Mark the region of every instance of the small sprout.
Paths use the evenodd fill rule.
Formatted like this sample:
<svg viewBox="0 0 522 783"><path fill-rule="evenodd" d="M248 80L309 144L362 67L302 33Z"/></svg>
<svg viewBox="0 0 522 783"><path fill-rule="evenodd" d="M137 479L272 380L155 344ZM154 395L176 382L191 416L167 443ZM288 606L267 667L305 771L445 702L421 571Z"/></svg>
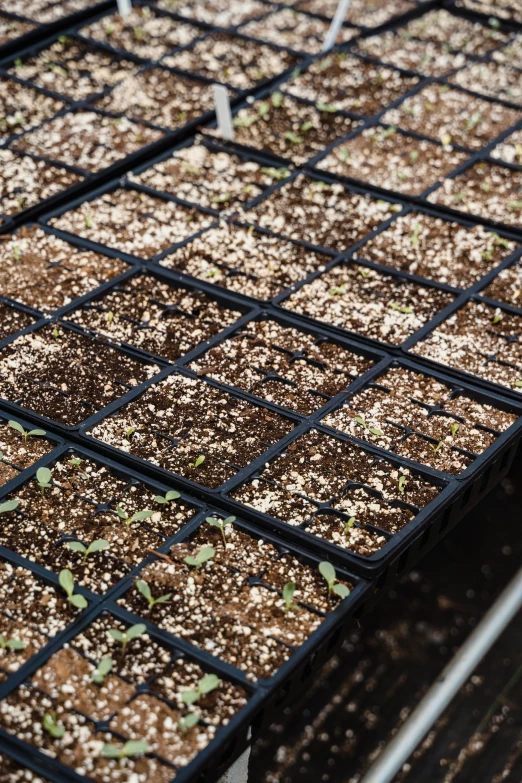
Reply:
<svg viewBox="0 0 522 783"><path fill-rule="evenodd" d="M493 17L492 17L488 19L488 24L494 29L499 29L500 27L500 22L497 18Z"/></svg>
<svg viewBox="0 0 522 783"><path fill-rule="evenodd" d="M441 439L436 445L430 443L429 445L435 454L443 447L444 443L445 442Z"/></svg>
<svg viewBox="0 0 522 783"><path fill-rule="evenodd" d="M381 133L378 135L377 140L379 141L384 140L390 137L396 133L397 129L395 126L390 126Z"/></svg>
<svg viewBox="0 0 522 783"><path fill-rule="evenodd" d="M93 224L91 216L88 214L86 214L84 220L85 218L85 224L86 228L91 229L93 228Z"/></svg>
<svg viewBox="0 0 522 783"><path fill-rule="evenodd" d="M207 523L219 529L223 540L224 547L226 548L227 542L226 540L225 529L227 526L231 525L235 522L236 518L235 516L230 516L222 520L214 517L207 517L206 520Z"/></svg>
<svg viewBox="0 0 522 783"><path fill-rule="evenodd" d="M269 114L270 110L270 104L266 101L260 101L257 107L257 110L260 117L265 117Z"/></svg>
<svg viewBox="0 0 522 783"><path fill-rule="evenodd" d="M280 108L282 104L283 100L283 96L281 92L277 91L272 94L271 99L272 104L274 108Z"/></svg>
<svg viewBox="0 0 522 783"><path fill-rule="evenodd" d="M312 129L314 126L312 122L310 121L306 121L300 125L300 130L305 133Z"/></svg>
<svg viewBox="0 0 522 783"><path fill-rule="evenodd" d="M65 730L63 726L57 722L56 712L44 714L42 722L42 727L52 738L59 739L64 736Z"/></svg>
<svg viewBox="0 0 522 783"><path fill-rule="evenodd" d="M399 491L401 494L405 492L406 479L406 475L401 475L399 478L398 483L398 487Z"/></svg>
<svg viewBox="0 0 522 783"><path fill-rule="evenodd" d="M0 514L7 513L12 511L16 509L19 505L19 499L13 499L0 503Z"/></svg>
<svg viewBox="0 0 522 783"><path fill-rule="evenodd" d="M45 489L52 488L52 474L50 469L46 467L42 467L37 470L36 474L36 478L41 490L43 497L45 494Z"/></svg>
<svg viewBox="0 0 522 783"><path fill-rule="evenodd" d="M146 625L142 623L138 623L129 627L125 633L117 629L110 629L108 632L111 637L122 646L122 657L124 656L128 643L146 633Z"/></svg>
<svg viewBox="0 0 522 783"><path fill-rule="evenodd" d="M231 200L232 196L232 192L228 191L227 192L221 195L214 197L213 202L218 204L222 203L226 203Z"/></svg>
<svg viewBox="0 0 522 783"><path fill-rule="evenodd" d="M25 442L30 437L45 436L46 432L43 429L25 430L23 426L16 421L12 420L8 420L8 425L17 432L21 434Z"/></svg>
<svg viewBox="0 0 522 783"><path fill-rule="evenodd" d="M335 296L344 294L346 290L346 287L343 283L341 286L332 288L330 289L329 294Z"/></svg>
<svg viewBox="0 0 522 783"><path fill-rule="evenodd" d="M336 581L336 572L333 565L326 561L322 561L318 567L320 573L327 583L328 589L328 597L330 598L333 593L340 597L344 598L348 596L350 592L349 588L347 586Z"/></svg>
<svg viewBox="0 0 522 783"><path fill-rule="evenodd" d="M299 144L303 142L303 138L300 136L296 134L291 131L288 131L284 133L284 138L292 144Z"/></svg>
<svg viewBox="0 0 522 783"><path fill-rule="evenodd" d="M210 546L205 546L200 549L198 553L194 556L188 556L184 558L184 562L188 565L195 568L197 573L205 562L211 559L215 554L215 549Z"/></svg>
<svg viewBox="0 0 522 783"><path fill-rule="evenodd" d="M515 201L508 201L507 203L510 208L515 208L517 209L522 208L522 200L519 200Z"/></svg>
<svg viewBox="0 0 522 783"><path fill-rule="evenodd" d="M189 730L195 726L199 721L199 716L195 713L190 713L180 720L178 724L181 731L184 732Z"/></svg>
<svg viewBox="0 0 522 783"><path fill-rule="evenodd" d="M199 701L203 696L217 688L220 684L219 678L214 674L207 674L199 680L196 689L182 691L181 696L182 702L186 705L191 705Z"/></svg>
<svg viewBox="0 0 522 783"><path fill-rule="evenodd" d="M364 267L360 267L359 270L358 269L360 275L365 279L369 277L370 271L369 269L365 269Z"/></svg>
<svg viewBox="0 0 522 783"><path fill-rule="evenodd" d="M349 519L345 524L344 527L344 533L348 533L350 529L354 526L355 522L355 517L351 516Z"/></svg>
<svg viewBox="0 0 522 783"><path fill-rule="evenodd" d="M14 61L14 65L17 70L23 69L24 65L22 60L20 59L22 58L17 57Z"/></svg>
<svg viewBox="0 0 522 783"><path fill-rule="evenodd" d="M25 649L26 643L23 641L13 638L7 639L0 633L0 649L12 651L19 651Z"/></svg>
<svg viewBox="0 0 522 783"><path fill-rule="evenodd" d="M109 656L105 656L99 662L96 669L92 672L91 677L92 682L98 685L103 685L106 676L112 671L113 665L113 659Z"/></svg>
<svg viewBox="0 0 522 783"><path fill-rule="evenodd" d="M388 304L390 308L403 314L409 314L413 313L413 309L409 306L401 305L394 301L393 301Z"/></svg>
<svg viewBox="0 0 522 783"><path fill-rule="evenodd" d="M261 168L261 172L275 180L281 180L285 178L289 175L289 170L284 167L280 168L268 167Z"/></svg>
<svg viewBox="0 0 522 783"><path fill-rule="evenodd" d="M416 163L421 153L417 150L412 150L409 155L410 161L413 165L414 164Z"/></svg>
<svg viewBox="0 0 522 783"><path fill-rule="evenodd" d="M195 468L195 469L199 467L205 460L205 455L199 455L195 460L193 463L189 463L189 467Z"/></svg>
<svg viewBox="0 0 522 783"><path fill-rule="evenodd" d="M83 595L74 593L74 582L72 574L69 569L63 569L59 574L59 583L66 594L69 603L76 608L84 609L88 607L88 603Z"/></svg>
<svg viewBox="0 0 522 783"><path fill-rule="evenodd" d="M136 428L132 426L129 426L125 431L125 436L126 440L130 440L135 432L136 430Z"/></svg>
<svg viewBox="0 0 522 783"><path fill-rule="evenodd" d="M151 517L154 513L151 509L146 509L136 512L130 516L122 508L118 503L116 508L116 512L119 518L123 520L128 528L134 523L143 521Z"/></svg>
<svg viewBox="0 0 522 783"><path fill-rule="evenodd" d="M517 380L516 382L515 380L514 386L518 388L522 387L522 382L521 380Z"/></svg>
<svg viewBox="0 0 522 783"><path fill-rule="evenodd" d="M57 339L60 335L60 333L57 327L55 326L52 333L54 338Z"/></svg>
<svg viewBox="0 0 522 783"><path fill-rule="evenodd" d="M81 466L85 460L78 457L74 457L68 460L68 462L70 465L78 470L79 475L87 481L89 481L90 477L85 471L81 470Z"/></svg>
<svg viewBox="0 0 522 783"><path fill-rule="evenodd" d="M419 242L419 236L421 231L421 227L420 223L416 222L414 226L413 231L411 235L411 244L414 246L418 246Z"/></svg>
<svg viewBox="0 0 522 783"><path fill-rule="evenodd" d="M159 504L167 504L171 502L180 498L180 493L174 490L169 490L164 496L158 495L154 496L154 501Z"/></svg>
<svg viewBox="0 0 522 783"><path fill-rule="evenodd" d="M13 247L13 256L15 261L19 261L21 257L21 253L19 245L15 244Z"/></svg>
<svg viewBox="0 0 522 783"><path fill-rule="evenodd" d="M101 750L101 755L103 758L116 759L120 761L120 764L124 759L144 755L150 751L150 747L147 741L141 740L131 740L126 742L122 747L112 744L104 744Z"/></svg>
<svg viewBox="0 0 522 783"><path fill-rule="evenodd" d="M383 432L376 427L368 426L363 418L359 416L355 416L354 421L364 428L364 430L376 436L382 436Z"/></svg>
<svg viewBox="0 0 522 783"><path fill-rule="evenodd" d="M284 584L282 591L282 596L285 603L285 610L288 615L292 611L294 612L299 611L299 606L293 602L293 597L295 592L296 586L294 582L288 582Z"/></svg>
<svg viewBox="0 0 522 783"><path fill-rule="evenodd" d="M443 146L447 146L451 143L452 139L452 136L448 133L446 133L441 136L441 142Z"/></svg>
<svg viewBox="0 0 522 783"><path fill-rule="evenodd" d="M337 107L335 105L326 103L317 103L316 105L316 109L321 112L332 113L336 112L337 111Z"/></svg>
<svg viewBox="0 0 522 783"><path fill-rule="evenodd" d="M109 311L107 314L106 318L108 326L111 326L113 322L115 317L115 313L113 311Z"/></svg>
<svg viewBox="0 0 522 783"><path fill-rule="evenodd" d="M165 603L169 601L172 597L172 593L168 593L157 598L153 597L149 586L147 582L143 580L136 580L136 587L142 596L146 599L148 603L150 608L153 609L156 604Z"/></svg>
<svg viewBox="0 0 522 783"><path fill-rule="evenodd" d="M104 539L96 539L87 547L79 541L68 542L67 547L73 551L82 553L83 555L82 563L85 563L89 555L93 554L97 552L104 551L110 548L110 545L108 541Z"/></svg>
<svg viewBox="0 0 522 783"><path fill-rule="evenodd" d="M236 116L233 121L233 125L236 127L243 127L247 128L255 122L256 122L256 116L252 114L246 114L244 117Z"/></svg>
<svg viewBox="0 0 522 783"><path fill-rule="evenodd" d="M456 436L460 428L460 424L457 422L453 422L455 423L450 423L450 431L453 438Z"/></svg>
<svg viewBox="0 0 522 783"><path fill-rule="evenodd" d="M497 310L494 315L492 319L492 323L495 324L499 323L502 319L502 313L498 310Z"/></svg>
<svg viewBox="0 0 522 783"><path fill-rule="evenodd" d="M471 116L466 122L466 129L471 130L475 128L479 124L483 121L484 118L482 116L479 112L474 112Z"/></svg>

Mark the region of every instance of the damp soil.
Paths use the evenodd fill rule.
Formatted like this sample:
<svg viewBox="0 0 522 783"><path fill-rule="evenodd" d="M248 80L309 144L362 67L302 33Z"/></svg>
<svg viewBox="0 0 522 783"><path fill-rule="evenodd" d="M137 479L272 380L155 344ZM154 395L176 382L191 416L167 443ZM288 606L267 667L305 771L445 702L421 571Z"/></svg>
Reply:
<svg viewBox="0 0 522 783"><path fill-rule="evenodd" d="M510 305L517 308L522 308L522 266L520 260L518 262L499 272L489 285L480 292L484 296L497 301L501 303Z"/></svg>
<svg viewBox="0 0 522 783"><path fill-rule="evenodd" d="M20 19L5 17L2 15L0 18L0 47L30 32L35 29L36 25L30 22Z"/></svg>
<svg viewBox="0 0 522 783"><path fill-rule="evenodd" d="M494 146L490 153L492 158L501 162L505 162L522 166L522 130L518 130L505 137L503 141Z"/></svg>
<svg viewBox="0 0 522 783"><path fill-rule="evenodd" d="M389 3L385 0L354 0L348 8L345 18L346 23L368 27L374 27L384 24L394 17L411 11L415 6L411 0L393 0ZM294 7L301 11L323 16L329 19L334 17L338 4L333 0L298 0Z"/></svg>
<svg viewBox="0 0 522 783"><path fill-rule="evenodd" d="M270 10L269 6L259 0L210 0L203 5L196 5L186 0L158 0L157 5L160 9L178 14L183 17L215 26L222 27L229 27L243 24L251 19L264 17Z"/></svg>
<svg viewBox="0 0 522 783"><path fill-rule="evenodd" d="M463 88L491 97L519 105L522 104L522 88L521 71L506 64L493 61L479 61L471 63L450 77L449 81Z"/></svg>
<svg viewBox="0 0 522 783"><path fill-rule="evenodd" d="M451 13L444 9L434 9L407 23L401 30L402 34L424 41L442 45L469 55L483 56L489 53L494 49L509 42L511 37L510 33L500 30L498 25L490 18L489 23L484 25Z"/></svg>
<svg viewBox="0 0 522 783"><path fill-rule="evenodd" d="M428 41L418 40L394 31L388 31L383 33L359 40L357 50L361 53L377 59L386 64L402 69L416 72L424 76L439 77L463 67L466 63L466 58L464 54L451 52L445 45Z"/></svg>
<svg viewBox="0 0 522 783"><path fill-rule="evenodd" d="M8 420L0 419L0 451L1 455L0 468L0 481L2 485L36 462L55 447L45 436L37 435L25 437L10 426Z"/></svg>
<svg viewBox="0 0 522 783"><path fill-rule="evenodd" d="M329 28L329 23L319 18L306 15L291 8L282 8L257 21L252 21L240 27L240 32L248 36L309 54L317 54L321 51L324 40ZM336 39L337 44L346 43L353 39L359 32L358 28L342 27Z"/></svg>
<svg viewBox="0 0 522 783"><path fill-rule="evenodd" d="M64 108L65 104L61 101L46 95L34 89L30 86L2 76L0 80L0 140L3 142L24 132L38 125L45 120L51 117Z"/></svg>
<svg viewBox="0 0 522 783"><path fill-rule="evenodd" d="M3 302L0 302L0 341L10 337L34 323L37 318L21 310L16 309Z"/></svg>

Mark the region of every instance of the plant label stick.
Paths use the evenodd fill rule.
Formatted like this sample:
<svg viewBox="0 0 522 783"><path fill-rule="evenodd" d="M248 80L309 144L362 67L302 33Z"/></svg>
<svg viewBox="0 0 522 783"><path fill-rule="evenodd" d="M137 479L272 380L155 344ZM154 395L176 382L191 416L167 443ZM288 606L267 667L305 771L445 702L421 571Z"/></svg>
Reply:
<svg viewBox="0 0 522 783"><path fill-rule="evenodd" d="M343 23L348 9L351 3L351 0L340 0L335 14L327 33L322 50L322 52L326 52L334 46L339 32Z"/></svg>
<svg viewBox="0 0 522 783"><path fill-rule="evenodd" d="M132 9L132 0L117 0L118 11L121 17L124 17L130 14Z"/></svg>
<svg viewBox="0 0 522 783"><path fill-rule="evenodd" d="M228 91L225 86L218 84L213 84L215 107L219 131L223 139L230 141L234 141L234 132Z"/></svg>

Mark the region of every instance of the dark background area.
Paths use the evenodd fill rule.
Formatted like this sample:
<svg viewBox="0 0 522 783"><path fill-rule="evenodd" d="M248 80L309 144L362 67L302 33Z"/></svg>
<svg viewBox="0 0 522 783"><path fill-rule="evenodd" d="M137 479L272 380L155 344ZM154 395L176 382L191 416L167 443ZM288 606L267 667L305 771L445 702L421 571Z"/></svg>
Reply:
<svg viewBox="0 0 522 783"><path fill-rule="evenodd" d="M420 563L419 567L402 580L352 632L341 653L326 666L310 691L256 742L251 758L249 783L357 783L398 728L519 567L522 560L522 454L518 455L508 477ZM522 783L522 616L521 612L506 630L398 776L394 783Z"/></svg>

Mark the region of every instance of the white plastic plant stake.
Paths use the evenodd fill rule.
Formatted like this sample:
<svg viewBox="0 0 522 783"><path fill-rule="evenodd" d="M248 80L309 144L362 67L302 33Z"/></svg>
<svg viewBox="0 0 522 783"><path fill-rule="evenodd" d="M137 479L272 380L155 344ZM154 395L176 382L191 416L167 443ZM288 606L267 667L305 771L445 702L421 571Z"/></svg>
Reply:
<svg viewBox="0 0 522 783"><path fill-rule="evenodd" d="M118 12L122 18L130 14L132 10L132 0L117 0Z"/></svg>
<svg viewBox="0 0 522 783"><path fill-rule="evenodd" d="M234 131L228 91L225 86L218 84L214 84L213 89L218 128L222 138L228 141L234 141Z"/></svg>
<svg viewBox="0 0 522 783"><path fill-rule="evenodd" d="M340 0L336 12L326 35L322 50L323 53L331 49L335 44L339 32L342 26L346 16L346 14L351 3L351 0Z"/></svg>

